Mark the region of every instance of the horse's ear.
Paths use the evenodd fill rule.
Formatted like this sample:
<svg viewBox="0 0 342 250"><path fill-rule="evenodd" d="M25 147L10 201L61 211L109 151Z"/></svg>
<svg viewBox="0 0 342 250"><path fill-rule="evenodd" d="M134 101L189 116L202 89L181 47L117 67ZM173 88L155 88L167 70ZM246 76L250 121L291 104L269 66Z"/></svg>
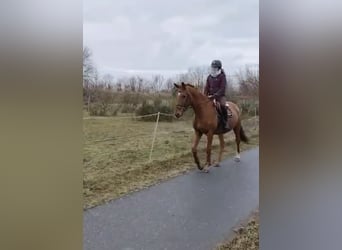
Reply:
<svg viewBox="0 0 342 250"><path fill-rule="evenodd" d="M185 83L183 81L181 84L182 89L184 90L186 87Z"/></svg>
<svg viewBox="0 0 342 250"><path fill-rule="evenodd" d="M174 85L178 90L180 87L178 84L174 83Z"/></svg>

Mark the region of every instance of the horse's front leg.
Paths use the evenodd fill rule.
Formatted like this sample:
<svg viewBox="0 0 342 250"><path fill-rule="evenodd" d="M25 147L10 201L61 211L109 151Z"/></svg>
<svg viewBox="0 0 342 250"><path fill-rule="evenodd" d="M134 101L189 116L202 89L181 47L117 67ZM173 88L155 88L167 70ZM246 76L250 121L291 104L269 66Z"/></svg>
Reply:
<svg viewBox="0 0 342 250"><path fill-rule="evenodd" d="M209 131L207 134L207 141L206 158L206 164L203 170L206 172L210 171L209 170L210 165L211 167L211 152L213 137L213 131Z"/></svg>
<svg viewBox="0 0 342 250"><path fill-rule="evenodd" d="M222 160L222 156L224 149L224 134L220 134L218 135L220 144L220 149L218 158L218 162L217 162L213 165L216 167L220 167L220 163Z"/></svg>
<svg viewBox="0 0 342 250"><path fill-rule="evenodd" d="M195 131L195 136L192 147L192 152L194 160L199 170L201 170L204 168L200 166L200 162L197 154L197 148L202 135L203 134L198 131Z"/></svg>

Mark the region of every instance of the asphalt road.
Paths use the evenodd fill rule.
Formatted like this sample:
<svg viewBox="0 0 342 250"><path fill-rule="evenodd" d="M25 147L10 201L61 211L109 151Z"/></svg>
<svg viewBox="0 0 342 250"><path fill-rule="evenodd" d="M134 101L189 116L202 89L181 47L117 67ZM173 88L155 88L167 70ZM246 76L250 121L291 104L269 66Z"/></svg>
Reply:
<svg viewBox="0 0 342 250"><path fill-rule="evenodd" d="M247 217L258 206L259 196L259 149L255 148L241 153L241 162L236 162L232 159L226 159L221 164L221 168L212 168L209 174L201 173L196 170L184 175L175 178L100 206L84 211L84 250L161 250L165 249L172 250L206 250L211 249L225 238L236 224Z"/></svg>

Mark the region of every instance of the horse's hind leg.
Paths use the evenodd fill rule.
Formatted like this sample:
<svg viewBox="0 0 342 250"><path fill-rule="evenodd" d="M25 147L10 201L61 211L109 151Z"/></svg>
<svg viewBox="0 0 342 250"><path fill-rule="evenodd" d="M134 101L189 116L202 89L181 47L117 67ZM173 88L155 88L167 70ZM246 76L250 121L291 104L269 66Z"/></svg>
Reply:
<svg viewBox="0 0 342 250"><path fill-rule="evenodd" d="M235 139L236 143L236 147L237 153L236 151L235 161L240 161L240 141L241 143L240 132L241 127L240 122L234 129Z"/></svg>
<svg viewBox="0 0 342 250"><path fill-rule="evenodd" d="M203 134L197 131L195 131L195 136L192 147L192 152L194 160L199 170L201 170L204 168L200 166L200 162L197 154L197 148L202 135Z"/></svg>

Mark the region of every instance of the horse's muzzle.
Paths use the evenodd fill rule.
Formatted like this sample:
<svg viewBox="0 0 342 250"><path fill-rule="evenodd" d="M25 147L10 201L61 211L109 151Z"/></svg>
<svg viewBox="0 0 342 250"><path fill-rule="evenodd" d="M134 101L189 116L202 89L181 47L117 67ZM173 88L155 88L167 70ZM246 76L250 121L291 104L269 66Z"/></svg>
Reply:
<svg viewBox="0 0 342 250"><path fill-rule="evenodd" d="M185 108L181 106L179 107L177 107L175 111L175 114L174 114L176 118L180 118L183 114L185 110Z"/></svg>

